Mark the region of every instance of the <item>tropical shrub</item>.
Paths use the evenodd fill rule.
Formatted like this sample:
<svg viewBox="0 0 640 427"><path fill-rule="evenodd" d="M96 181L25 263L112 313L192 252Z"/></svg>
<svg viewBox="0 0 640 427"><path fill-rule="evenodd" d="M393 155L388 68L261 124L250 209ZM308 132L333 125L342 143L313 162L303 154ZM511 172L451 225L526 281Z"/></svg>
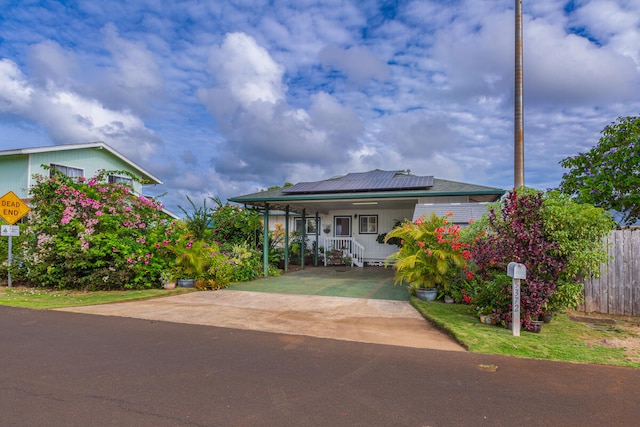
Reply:
<svg viewBox="0 0 640 427"><path fill-rule="evenodd" d="M396 238L400 239L401 246L398 251L386 258L385 265L393 264L395 271L394 284L407 283L413 290L421 288L436 288L446 295L450 290L451 283L461 270L465 270L470 280L474 276L469 269L470 252L466 249L467 244L460 240L460 227L456 225L450 225L447 218L451 213L444 217L439 217L434 213L427 217L423 216L413 222L406 220L399 226L393 228L385 237L385 241Z"/></svg>
<svg viewBox="0 0 640 427"><path fill-rule="evenodd" d="M188 235L180 235L177 240L169 246L169 250L173 252L176 257L172 265L173 275L178 279L189 279L202 280L210 266L212 261L212 255L219 252L217 245L200 240L195 240Z"/></svg>
<svg viewBox="0 0 640 427"><path fill-rule="evenodd" d="M544 308L544 314L555 314L566 309L576 309L584 300L584 287L582 283L570 282L565 282L563 283L559 283L554 293L550 295L548 303Z"/></svg>
<svg viewBox="0 0 640 427"><path fill-rule="evenodd" d="M218 198L213 199L218 205L210 215L212 236L214 240L226 250L231 250L234 245L241 244L247 244L254 248L261 247L263 226L259 211L252 209L244 209L227 203L223 204Z"/></svg>
<svg viewBox="0 0 640 427"><path fill-rule="evenodd" d="M527 279L521 283L521 311L526 326L547 310L550 303L554 301L561 305L577 299L582 291L581 278L598 274L600 264L606 260L606 252L600 240L611 230L613 223L611 216L602 209L587 205L579 205L557 192L543 193L532 189L522 188L506 194L501 202L491 207L488 214L470 228L465 238L470 242L477 274L481 284L487 288L479 291L477 302L479 311L483 314L490 314L504 322L509 321L511 314L511 286L502 282L509 262L523 263L527 269ZM567 296L562 298L554 297L559 288Z"/></svg>
<svg viewBox="0 0 640 427"><path fill-rule="evenodd" d="M191 278L196 280L196 286L201 289L221 289L232 283L251 280L259 276L262 271L261 252L251 248L245 243L231 246L227 244L225 247L231 247L230 251L225 249L211 238L204 240L196 240L185 219L172 224L171 233L174 237L167 247L174 257L171 266L171 273L173 277L186 279Z"/></svg>
<svg viewBox="0 0 640 427"><path fill-rule="evenodd" d="M485 281L490 281L497 276L506 272L508 263L515 262L524 264L527 269L527 280L522 284L521 295L521 312L526 325L540 314L549 297L555 290L559 274L566 270L565 259L559 255L559 244L549 239L544 230L543 205L542 193L521 189L509 193L503 198L501 210L490 209L488 219L489 233L478 239L472 248L473 257L478 269L477 274ZM501 313L511 312L503 307L494 307Z"/></svg>
<svg viewBox="0 0 640 427"><path fill-rule="evenodd" d="M611 214L607 211L589 204L580 204L575 202L566 195L556 191L551 191L544 194L543 199L544 208L543 212L545 232L551 240L558 243L558 256L562 256L566 262L566 271L560 275L560 282L581 282L583 278L597 277L600 273L600 266L608 261L607 253L601 241L617 226Z"/></svg>
<svg viewBox="0 0 640 427"><path fill-rule="evenodd" d="M210 209L207 207L205 198L202 206L196 206L189 196L186 197L191 207L191 212L181 206L178 206L185 216L184 220L183 220L187 230L192 237L197 240L204 240L210 233L209 227L211 223L210 214Z"/></svg>
<svg viewBox="0 0 640 427"><path fill-rule="evenodd" d="M132 187L124 183L107 183L106 176L112 173L132 175L124 171L100 171L92 178L72 179L52 170L51 177L36 175L36 184L30 191L32 209L29 213L22 250L27 279L35 285L63 289L84 289L88 290L146 288L160 286L160 277L170 261L164 248L169 242L165 229L170 219L163 213L161 204L133 193Z"/></svg>
<svg viewBox="0 0 640 427"><path fill-rule="evenodd" d="M262 254L261 252L249 247L247 244L236 244L232 249L230 256L232 263L235 267L232 274L232 281L235 282L249 281L254 279L263 273Z"/></svg>
<svg viewBox="0 0 640 427"><path fill-rule="evenodd" d="M490 280L479 280L474 303L479 314L491 316L496 322L507 322L511 321L512 285L512 279L505 272L497 274Z"/></svg>
<svg viewBox="0 0 640 427"><path fill-rule="evenodd" d="M299 229L290 233L289 242L289 259L291 264L301 265L301 257L311 255L311 251L308 246L309 240L308 236L306 234L303 239L302 229Z"/></svg>

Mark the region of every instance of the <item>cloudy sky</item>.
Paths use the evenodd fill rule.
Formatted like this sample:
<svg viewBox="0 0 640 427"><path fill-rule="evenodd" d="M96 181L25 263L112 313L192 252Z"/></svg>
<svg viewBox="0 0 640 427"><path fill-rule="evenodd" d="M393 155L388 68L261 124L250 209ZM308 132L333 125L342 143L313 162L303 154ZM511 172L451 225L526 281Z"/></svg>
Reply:
<svg viewBox="0 0 640 427"><path fill-rule="evenodd" d="M175 212L177 205L187 206L186 195L197 201L213 195L224 199L273 186L374 169L410 169L412 173L509 189L513 183L514 0L232 0L198 0L60 1L0 0L0 150L102 140L162 179L165 184L148 190L149 196L167 192L162 201ZM603 127L620 116L640 115L640 2L636 0L524 0L525 185L541 189L558 186L563 172L558 161L594 146Z"/></svg>

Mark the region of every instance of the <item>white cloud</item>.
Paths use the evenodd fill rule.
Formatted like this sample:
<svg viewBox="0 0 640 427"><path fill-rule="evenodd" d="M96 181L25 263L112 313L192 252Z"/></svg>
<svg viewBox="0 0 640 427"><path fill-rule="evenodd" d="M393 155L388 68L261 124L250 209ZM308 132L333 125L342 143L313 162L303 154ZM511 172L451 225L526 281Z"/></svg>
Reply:
<svg viewBox="0 0 640 427"><path fill-rule="evenodd" d="M218 170L231 175L256 177L260 174L269 174L282 163L293 165L300 163L310 165L344 161L345 157L341 155L351 144L357 144L356 134L362 129L358 126L358 119L354 112L326 93L320 93L311 96L312 104L309 112L303 109L290 106L285 97L287 88L282 82L284 68L272 59L269 53L246 34L233 33L226 36L221 46L214 48L209 63L217 85L213 88L201 89L199 93L200 99L214 116L227 140L227 145L214 162Z"/></svg>
<svg viewBox="0 0 640 427"><path fill-rule="evenodd" d="M72 92L60 88L49 82L43 87L31 83L12 61L3 59L0 63L0 105L4 111L37 123L45 128L53 141L59 143L72 143L102 140L135 160L148 160L158 139L153 132L146 128L141 119L125 111L117 111L106 108L95 99L89 99Z"/></svg>
<svg viewBox="0 0 640 427"><path fill-rule="evenodd" d="M289 0L274 2L256 0L203 2L188 0L178 3L92 2L49 10L37 3L9 2L0 32L0 131L6 141L42 139L47 143L84 142L101 138L164 179L171 202L185 204L184 196L220 195L224 198L284 183L321 179L348 172L375 169L405 169L442 178L507 187L512 184L514 24L513 0L415 0L402 2ZM602 128L619 115L637 115L640 110L640 2L627 0L524 1L525 177L527 184L544 188L558 184L561 175L558 160L594 145Z"/></svg>
<svg viewBox="0 0 640 427"><path fill-rule="evenodd" d="M344 73L348 78L353 80L358 83L366 82L369 79L374 79L382 81L388 78L390 74L389 70L385 63L378 58L365 47L355 46L348 49L343 49L335 45L331 45L324 48L319 55L320 61L326 68L334 68Z"/></svg>
<svg viewBox="0 0 640 427"><path fill-rule="evenodd" d="M104 46L109 52L113 65L104 69L103 76L105 80L101 86L104 91L100 96L112 103L116 108L126 106L130 108L143 111L147 109L146 105L160 95L163 89L163 81L159 66L153 53L141 42L136 42L124 39L119 36L117 28L112 24L108 24L102 30L104 37Z"/></svg>
<svg viewBox="0 0 640 427"><path fill-rule="evenodd" d="M264 48L258 46L254 39L244 33L233 33L226 35L222 45L213 49L209 61L209 69L216 77L218 87L227 92L245 108L258 101L270 103L276 103L284 98L284 89L281 82L284 71L283 67L276 63Z"/></svg>
<svg viewBox="0 0 640 427"><path fill-rule="evenodd" d="M28 54L28 61L32 79L42 82L40 83L45 85L47 81L51 81L58 86L67 87L74 84L74 77L77 72L77 63L75 55L72 51L62 48L59 44L49 40L45 40L30 47Z"/></svg>
<svg viewBox="0 0 640 427"><path fill-rule="evenodd" d="M551 26L545 23L535 21L527 23L527 34L525 41L527 71L525 76L527 84L532 88L528 92L532 99L554 103L601 102L609 100L620 101L635 98L629 89L640 87L636 68L632 60L607 47L600 47L586 39L573 34L566 34L562 28Z"/></svg>
<svg viewBox="0 0 640 427"><path fill-rule="evenodd" d="M0 61L0 107L2 111L18 115L26 113L30 104L34 91L27 82L23 74L14 62L8 59L4 59Z"/></svg>

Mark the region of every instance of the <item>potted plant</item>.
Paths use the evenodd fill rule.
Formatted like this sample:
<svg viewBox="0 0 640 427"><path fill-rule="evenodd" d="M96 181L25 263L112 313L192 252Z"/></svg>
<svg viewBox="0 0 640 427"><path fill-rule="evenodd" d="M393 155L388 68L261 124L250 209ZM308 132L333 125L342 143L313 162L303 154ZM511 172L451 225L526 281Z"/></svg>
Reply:
<svg viewBox="0 0 640 427"><path fill-rule="evenodd" d="M460 269L467 268L470 256L466 249L466 245L459 240L460 226L449 225L447 218L450 214L444 217L440 217L433 213L428 217L421 217L413 222L407 220L387 233L385 241L395 238L401 239L401 245L398 251L388 257L385 261L385 266L393 263L395 274L394 284L406 283L419 299L434 300L438 296L438 292L449 293L451 284Z"/></svg>
<svg viewBox="0 0 640 427"><path fill-rule="evenodd" d="M163 271L161 274L161 282L163 286L163 288L168 289L174 289L176 286L175 280L171 271Z"/></svg>
<svg viewBox="0 0 640 427"><path fill-rule="evenodd" d="M197 280L202 279L210 264L211 259L210 254L211 250L209 245L205 242L201 240L194 241L193 239L180 238L177 242L169 247L176 256L174 263L174 269L173 274L177 279L176 284L181 287L193 287Z"/></svg>

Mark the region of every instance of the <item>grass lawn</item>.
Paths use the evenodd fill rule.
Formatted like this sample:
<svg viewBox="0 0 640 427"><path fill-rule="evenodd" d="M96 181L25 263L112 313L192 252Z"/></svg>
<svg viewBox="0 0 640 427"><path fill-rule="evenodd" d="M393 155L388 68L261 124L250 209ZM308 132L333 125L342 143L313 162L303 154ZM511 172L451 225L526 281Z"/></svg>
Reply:
<svg viewBox="0 0 640 427"><path fill-rule="evenodd" d="M454 337L471 352L581 363L595 363L640 368L640 317L588 315L578 312L570 312L556 316L551 323L545 324L539 334L522 331L520 337L513 337L511 331L501 327L482 325L469 305L445 304L438 301L428 303L411 296L411 303L423 316ZM160 297L196 291L192 288L156 289L136 291L109 291L89 292L0 286L0 305L37 309L51 309L74 306L91 305Z"/></svg>
<svg viewBox="0 0 640 427"><path fill-rule="evenodd" d="M579 312L569 312L555 316L551 322L543 325L541 333L521 332L520 337L514 337L511 330L501 327L481 324L470 306L458 304L445 304L438 301L426 302L411 296L411 303L423 316L454 337L471 352L582 363L595 363L640 368L640 318L636 317L589 315Z"/></svg>
<svg viewBox="0 0 640 427"><path fill-rule="evenodd" d="M0 286L0 305L37 309L52 309L66 307L92 305L152 298L179 294L193 291L193 288L176 288L171 290L159 289L116 291L103 291L89 292L66 290L53 290L37 288Z"/></svg>

